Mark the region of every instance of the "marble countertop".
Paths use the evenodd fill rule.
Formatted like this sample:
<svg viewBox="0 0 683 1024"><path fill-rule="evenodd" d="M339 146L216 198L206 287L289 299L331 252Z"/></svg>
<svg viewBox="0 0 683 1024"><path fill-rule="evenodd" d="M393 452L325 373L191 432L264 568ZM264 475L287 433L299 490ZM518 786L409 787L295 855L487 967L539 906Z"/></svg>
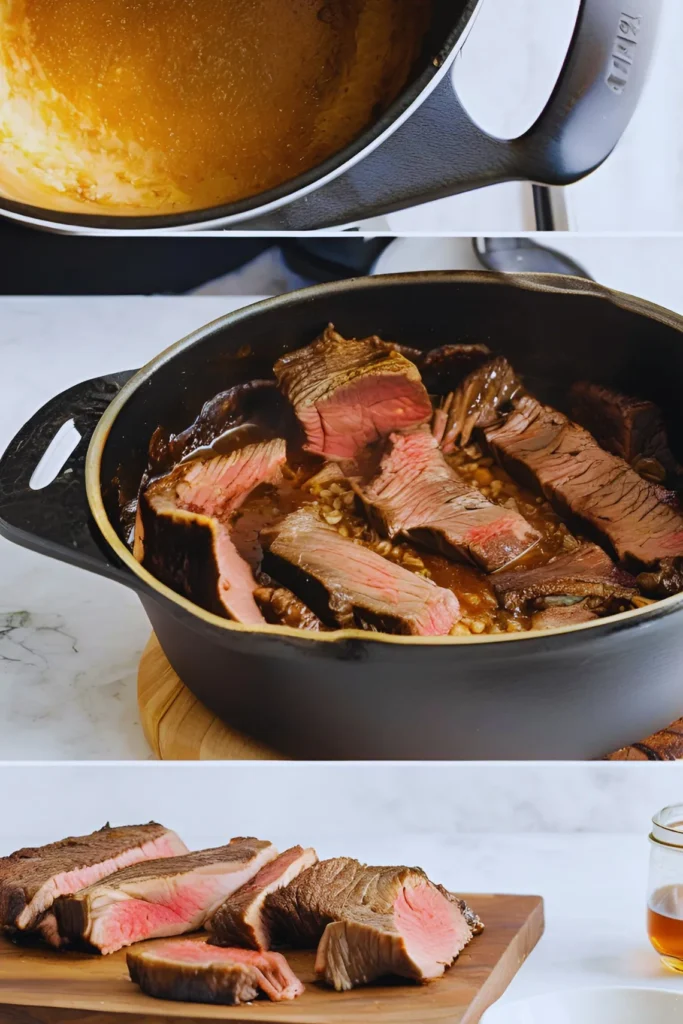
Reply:
<svg viewBox="0 0 683 1024"><path fill-rule="evenodd" d="M136 675L139 658L151 631L138 599L119 585L0 540L0 757L8 759L136 759L152 757L139 725L136 698ZM209 298L49 298L0 300L0 348L3 366L3 400L0 406L0 451L18 429L46 400L80 380L127 368L136 368L183 335L259 296Z"/></svg>
<svg viewBox="0 0 683 1024"><path fill-rule="evenodd" d="M439 766L419 771L413 766L324 766L278 765L278 791L297 792L297 800L273 800L272 765L224 765L191 763L182 765L55 767L49 774L37 767L13 766L4 769L8 804L0 829L0 856L23 844L43 843L66 833L78 834L100 826L105 816L118 823L155 818L176 829L192 848L216 846L232 834L264 835L282 849L295 842L315 846L321 858L344 854L372 863L420 864L432 878L457 891L539 894L545 898L546 934L503 997L509 1001L556 989L617 985L662 987L683 993L683 978L664 969L645 935L648 819L665 790L639 801L637 784L634 798L642 816L637 830L595 831L606 826L599 818L588 831L556 830L558 805L577 830L606 793L615 808L628 802L628 778L668 775L671 794L681 782L678 766L639 770L629 766L505 766ZM320 801L335 793L334 815L320 815Z"/></svg>

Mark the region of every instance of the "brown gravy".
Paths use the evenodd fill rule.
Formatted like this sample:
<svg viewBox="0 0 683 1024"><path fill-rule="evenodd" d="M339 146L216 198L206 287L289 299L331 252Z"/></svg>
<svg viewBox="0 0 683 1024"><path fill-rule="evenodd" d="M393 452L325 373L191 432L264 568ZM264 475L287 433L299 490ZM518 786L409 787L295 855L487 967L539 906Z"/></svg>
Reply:
<svg viewBox="0 0 683 1024"><path fill-rule="evenodd" d="M11 96L31 108L33 127L44 121L45 137L37 141L27 132L24 155L40 183L75 198L133 213L144 207L158 212L198 208L238 200L275 186L315 166L351 141L391 102L405 85L429 24L432 0L0 0L0 53ZM17 152L22 146L19 104L0 117L0 143L9 138ZM54 151L47 162L40 148Z"/></svg>
<svg viewBox="0 0 683 1024"><path fill-rule="evenodd" d="M353 537L407 569L426 575L440 586L452 590L460 601L463 617L454 631L464 634L489 634L524 631L531 628L531 617L501 610L489 576L474 566L454 562L402 540L389 541L379 536L368 523L358 507L352 490L345 480L311 488L309 482L321 467L320 460L290 451L290 464L286 467L284 483L278 489L268 486L253 493L237 514L232 527L232 535L237 547L256 572L260 568L261 554L258 536L261 529L306 503L317 505L320 515L347 537ZM480 453L474 445L447 458L460 476L498 503L514 501L518 510L541 534L541 541L515 565L532 568L547 562L551 557L578 545L577 540L547 502L515 483L506 472Z"/></svg>

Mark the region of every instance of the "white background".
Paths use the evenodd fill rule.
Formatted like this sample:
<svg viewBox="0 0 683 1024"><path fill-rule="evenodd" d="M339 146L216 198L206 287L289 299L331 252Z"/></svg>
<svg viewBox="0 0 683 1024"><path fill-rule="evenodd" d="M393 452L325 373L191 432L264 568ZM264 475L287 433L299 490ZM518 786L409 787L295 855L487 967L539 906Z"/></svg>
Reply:
<svg viewBox="0 0 683 1024"><path fill-rule="evenodd" d="M432 848L439 857L464 834L497 837L527 835L574 835L629 836L645 841L652 816L663 806L683 801L683 766L677 764L585 763L357 763L235 762L231 764L204 762L168 763L147 762L143 764L42 765L2 764L3 814L0 820L0 857L19 846L44 843L71 834L84 834L106 823L119 824L157 820L177 830L191 847L220 844L235 835L258 835L284 847L296 843L317 845L325 856L349 853L367 859L379 855L403 862L429 862ZM511 886L502 863L488 884L490 891ZM465 878L456 884L464 890L474 883ZM450 877L458 876L456 863Z"/></svg>
<svg viewBox="0 0 683 1024"><path fill-rule="evenodd" d="M639 106L622 140L605 164L586 179L562 191L570 229L578 231L659 232L683 231L683 79L680 69L683 34L683 3L679 0L664 0L660 33L650 75ZM475 24L454 66L454 82L468 110L480 124L501 137L514 137L529 126L545 104L557 78L575 22L578 0L484 0ZM518 231L535 229L530 186L511 183L443 200L368 223L397 233L414 232L432 233Z"/></svg>

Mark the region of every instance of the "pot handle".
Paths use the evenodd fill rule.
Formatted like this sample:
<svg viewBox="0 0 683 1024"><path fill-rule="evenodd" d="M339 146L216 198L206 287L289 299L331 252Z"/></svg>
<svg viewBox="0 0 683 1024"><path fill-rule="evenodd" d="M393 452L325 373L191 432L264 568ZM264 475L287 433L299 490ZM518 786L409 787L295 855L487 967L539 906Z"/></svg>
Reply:
<svg viewBox="0 0 683 1024"><path fill-rule="evenodd" d="M32 416L12 440L0 460L0 535L19 545L129 585L133 583L133 576L109 553L89 510L85 486L85 467L88 445L97 424L107 407L125 383L136 371L125 371L82 382L54 397ZM51 482L38 490L31 487L32 477L58 430L70 420L81 436L76 446Z"/></svg>
<svg viewBox="0 0 683 1024"><path fill-rule="evenodd" d="M544 110L531 128L516 140L499 140L479 128L460 104L449 73L412 116L381 145L347 172L303 198L265 216L248 221L249 226L272 230L311 230L345 224L496 183L525 179L549 185L569 185L596 169L612 152L636 109L654 48L662 0L638 0L638 4L626 4L624 0L582 0L573 36L555 88Z"/></svg>

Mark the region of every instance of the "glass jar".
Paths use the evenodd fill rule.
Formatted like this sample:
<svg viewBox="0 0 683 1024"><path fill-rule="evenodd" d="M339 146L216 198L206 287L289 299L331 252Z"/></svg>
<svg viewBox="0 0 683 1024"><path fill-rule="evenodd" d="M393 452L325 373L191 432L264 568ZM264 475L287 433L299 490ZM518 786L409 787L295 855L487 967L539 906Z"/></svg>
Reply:
<svg viewBox="0 0 683 1024"><path fill-rule="evenodd" d="M650 835L651 844L647 922L649 939L665 965L679 972L683 972L683 803L662 809L653 819L652 831Z"/></svg>

